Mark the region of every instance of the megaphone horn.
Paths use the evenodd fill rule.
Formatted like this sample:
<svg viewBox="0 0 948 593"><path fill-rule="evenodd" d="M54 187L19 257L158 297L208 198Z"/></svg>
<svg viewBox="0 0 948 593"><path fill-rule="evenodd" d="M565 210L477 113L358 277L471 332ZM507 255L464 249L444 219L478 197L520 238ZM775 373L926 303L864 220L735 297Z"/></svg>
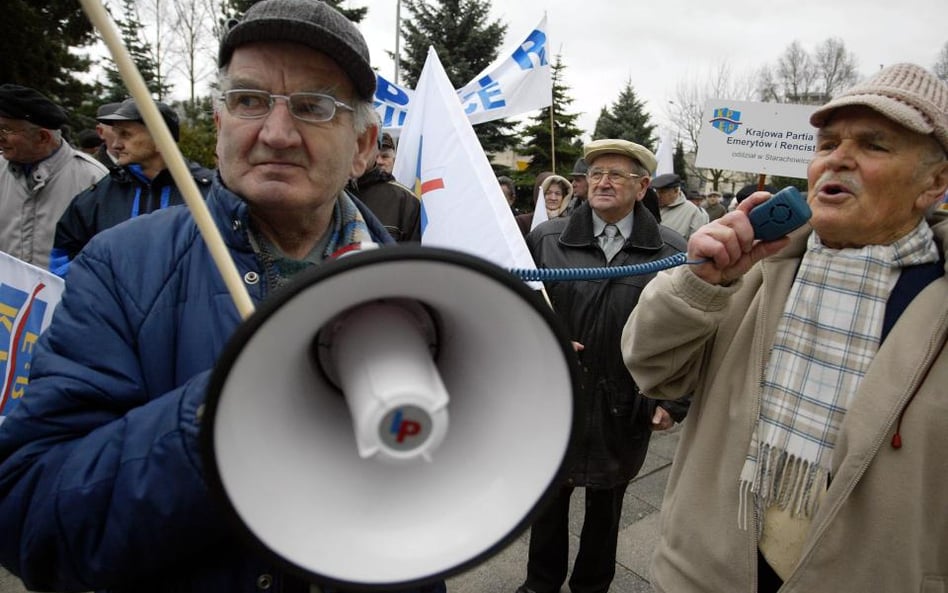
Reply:
<svg viewBox="0 0 948 593"><path fill-rule="evenodd" d="M202 452L210 488L242 533L276 559L309 580L337 588L375 590L409 587L441 580L475 565L500 550L529 525L536 511L557 484L574 425L575 353L558 320L543 300L512 274L479 258L445 249L401 246L352 254L307 271L266 301L234 332L210 379L201 437Z"/></svg>

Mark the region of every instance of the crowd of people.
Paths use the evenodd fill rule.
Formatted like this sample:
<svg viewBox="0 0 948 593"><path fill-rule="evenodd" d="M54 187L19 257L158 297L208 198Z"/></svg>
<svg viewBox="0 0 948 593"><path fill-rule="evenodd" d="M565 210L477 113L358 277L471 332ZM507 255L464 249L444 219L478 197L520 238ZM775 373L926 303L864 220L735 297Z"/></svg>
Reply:
<svg viewBox="0 0 948 593"><path fill-rule="evenodd" d="M810 223L777 241L756 242L748 214L777 190L747 186L735 196L689 191L678 174L655 175L657 159L646 145L620 138L588 141L568 177L544 171L531 188L539 212L516 209L517 185L507 176L497 182L539 268L607 268L655 261L683 252L691 265L635 276L546 282L547 300L572 343L578 366L574 433L561 475L531 523L526 575L517 593L608 593L613 580L624 493L645 462L651 433L683 424L662 510L661 533L649 578L656 592L936 591L948 580L948 512L940 496L947 487L948 290L948 85L920 66L896 63L828 101L810 116L818 138L808 173ZM99 107L96 128L70 144L63 136L66 111L32 88L3 83L0 96L0 251L65 277L65 295L33 352L27 393L0 423L0 562L33 590L143 592L310 592L311 583L234 535L209 491L198 439L211 371L242 319L203 238L134 99ZM189 169L252 301L261 304L303 272L364 241L388 247L421 240L423 212L418 197L391 177L397 144L381 127L373 106L376 79L362 33L338 11L318 0L262 0L231 24L219 43L216 171L189 162ZM585 506L577 554L570 567L569 505L576 488L584 488ZM160 101L156 107L176 141L179 116ZM411 592L445 592L443 580L411 588Z"/></svg>

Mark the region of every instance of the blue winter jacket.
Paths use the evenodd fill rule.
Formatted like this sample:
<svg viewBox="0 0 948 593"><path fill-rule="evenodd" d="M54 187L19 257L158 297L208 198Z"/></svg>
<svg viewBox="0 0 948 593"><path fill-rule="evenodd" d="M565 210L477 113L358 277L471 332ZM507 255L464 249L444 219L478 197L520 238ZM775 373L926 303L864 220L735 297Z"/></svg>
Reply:
<svg viewBox="0 0 948 593"><path fill-rule="evenodd" d="M129 221L97 235L73 262L63 298L48 329L37 344L28 392L0 428L0 562L22 578L29 589L65 591L212 592L309 591L235 538L210 499L204 480L198 446L199 414L211 368L241 319L187 208L180 205ZM248 206L216 180L206 203L255 302L266 296L262 272L248 240ZM387 231L358 203L377 243L391 243Z"/></svg>
<svg viewBox="0 0 948 593"><path fill-rule="evenodd" d="M56 225L54 242L50 257L50 271L62 277L66 277L70 263L93 236L126 220L170 206L184 204L184 199L168 169L160 171L153 179L146 178L138 164L122 167L117 167L91 187L77 195L63 213ZM187 166L198 190L205 197L209 191L215 176L214 172L190 161Z"/></svg>

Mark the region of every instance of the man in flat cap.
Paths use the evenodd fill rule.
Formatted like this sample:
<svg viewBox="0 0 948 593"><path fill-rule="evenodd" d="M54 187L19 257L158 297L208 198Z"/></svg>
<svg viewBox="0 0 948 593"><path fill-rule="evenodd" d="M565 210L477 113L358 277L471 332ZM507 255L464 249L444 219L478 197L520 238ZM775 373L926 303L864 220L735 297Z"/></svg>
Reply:
<svg viewBox="0 0 948 593"><path fill-rule="evenodd" d="M124 222L95 236L71 263L65 292L50 327L37 344L28 390L0 427L0 562L35 590L107 590L115 592L227 592L310 593L310 585L236 534L219 500L211 496L199 438L211 370L241 318L188 209L169 208ZM262 0L224 34L219 55L221 93L217 110L219 173L205 202L252 300L259 302L283 288L293 275L361 242L392 243L383 226L344 190L347 180L364 172L378 134L372 101L376 80L365 41L355 26L329 5L319 0ZM273 483L270 503L279 505L285 484ZM264 446L267 434L246 434ZM339 486L327 480L327 492Z"/></svg>
<svg viewBox="0 0 948 593"><path fill-rule="evenodd" d="M106 173L106 168L91 157L75 149L63 140L61 129L67 122L66 112L35 89L13 84L2 84L0 88L0 229L0 251L42 268L48 268L56 222L76 194L92 185Z"/></svg>
<svg viewBox="0 0 948 593"><path fill-rule="evenodd" d="M118 160L118 153L114 150L115 134L111 125L102 120L116 111L122 104L122 102L111 102L100 105L97 110L96 117L97 124L95 130L102 142L94 156L98 160L108 169L110 173L116 172L120 167L117 162Z"/></svg>
<svg viewBox="0 0 948 593"><path fill-rule="evenodd" d="M393 170L396 151L395 143L393 137L386 132L381 134L379 144L378 153L375 162L379 169L387 173L391 174Z"/></svg>
<svg viewBox="0 0 948 593"><path fill-rule="evenodd" d="M688 259L706 262L661 273L645 290L623 333L622 352L634 378L648 397L673 398L694 391L690 417L682 432L662 508L662 532L651 570L656 591L682 593L713 591L809 592L922 591L943 589L948 571L948 506L944 503L948 484L948 399L947 221L933 209L948 187L948 85L920 66L896 63L839 95L811 114L810 123L817 128L816 149L808 168L810 224L774 242L756 242L747 214L770 194L755 192L732 211L698 230L688 241Z"/></svg>
<svg viewBox="0 0 948 593"><path fill-rule="evenodd" d="M99 117L99 121L108 126L113 137L112 146L117 155L117 167L92 187L76 196L57 223L50 269L59 276L66 277L70 263L95 235L128 219L172 206L185 203L182 195L168 169L164 158L145 124L134 99L128 99L110 113ZM193 180L204 196L210 191L214 172L190 161L188 167ZM164 102L155 103L174 140L179 139L179 123L177 114Z"/></svg>
<svg viewBox="0 0 948 593"><path fill-rule="evenodd" d="M613 579L622 503L626 488L643 464L652 430L665 430L683 417L684 408L675 402L657 403L642 397L624 366L619 351L619 334L629 314L634 308L643 287L655 274L609 280L578 280L545 283L553 307L575 342L580 363L579 424L574 446L567 454L565 478L555 498L532 523L526 581L518 590L522 593L558 593L567 576L569 540L568 517L570 496L576 487L585 487L585 514L578 552L568 583L573 593L606 593ZM642 263L669 257L684 250L685 243L680 235L660 225L643 203L656 162L654 154L645 147L625 140L603 139L586 144L584 151L589 187L587 198L571 215L544 222L531 231L526 240L538 268L591 268Z"/></svg>
<svg viewBox="0 0 948 593"><path fill-rule="evenodd" d="M677 174L667 173L654 178L651 185L656 191L660 207L661 219L662 224L676 231L686 239L701 226L709 221L707 213L689 201L681 190L681 179Z"/></svg>

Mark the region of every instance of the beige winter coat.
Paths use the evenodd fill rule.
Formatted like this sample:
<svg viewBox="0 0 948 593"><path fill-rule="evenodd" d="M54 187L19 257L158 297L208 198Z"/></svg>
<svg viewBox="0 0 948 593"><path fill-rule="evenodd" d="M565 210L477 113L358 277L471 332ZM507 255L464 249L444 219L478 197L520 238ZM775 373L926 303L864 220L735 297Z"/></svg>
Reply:
<svg viewBox="0 0 948 593"><path fill-rule="evenodd" d="M627 366L643 392L657 398L675 399L694 390L694 399L683 429L664 500L661 517L662 536L652 562L652 580L656 590L671 593L751 593L757 591L757 517L750 516L748 530L738 526L739 477L758 413L761 381L777 325L804 249L809 227L795 233L790 247L754 267L740 282L728 288L706 285L684 266L662 274L648 285L624 329L622 347ZM948 275L927 286L909 305L882 344L845 417L832 465L832 483L815 517L796 569L788 578L781 592L899 592L948 593L948 349ZM948 241L948 221L932 227L942 254ZM890 445L899 415L903 411L900 450Z"/></svg>

